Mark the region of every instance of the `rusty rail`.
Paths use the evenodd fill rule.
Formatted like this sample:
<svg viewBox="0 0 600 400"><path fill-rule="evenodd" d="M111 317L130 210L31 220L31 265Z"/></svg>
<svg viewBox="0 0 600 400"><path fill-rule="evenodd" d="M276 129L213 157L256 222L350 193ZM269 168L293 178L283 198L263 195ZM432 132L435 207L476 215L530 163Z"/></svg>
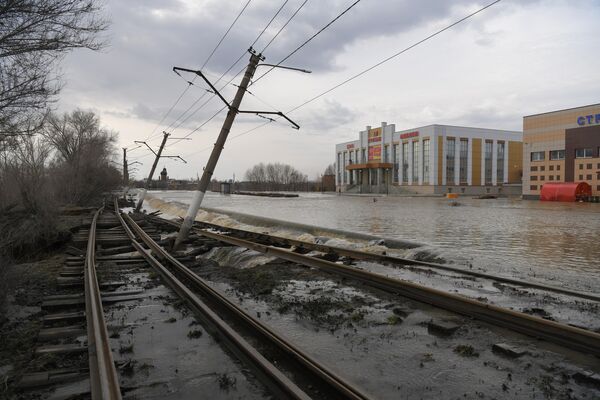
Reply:
<svg viewBox="0 0 600 400"><path fill-rule="evenodd" d="M91 223L85 261L84 273L85 300L90 377L91 396L93 400L121 400L121 393L119 383L110 346L108 334L105 323L99 286L96 274L95 257L96 224L99 216L102 213L104 206L95 213Z"/></svg>
<svg viewBox="0 0 600 400"><path fill-rule="evenodd" d="M202 221L196 221L199 225L214 229L227 231L262 240L266 240L272 243L283 245L300 247L308 250L312 250L327 253L332 253L358 260L366 260L402 266L407 265L434 268L460 274L472 276L510 284L522 287L532 288L566 295L578 298L600 302L600 295L593 293L572 290L540 283L520 280L507 277L489 274L481 272L473 271L442 264L405 258L372 252L314 243L295 239L223 226ZM152 216L148 216L148 218L177 227L180 225L178 222L166 220Z"/></svg>
<svg viewBox="0 0 600 400"><path fill-rule="evenodd" d="M195 294L178 279L171 270L178 274L180 274L205 296L246 327L267 343L273 346L304 368L312 384L319 382L330 390L333 396L329 398L342 399L366 400L370 398L358 389L299 349L286 339L246 312L183 265L155 242L127 215L122 216L116 212L134 246L152 265L178 294L182 296L200 317L202 321L214 327L232 351L244 360L249 361L263 378L267 378L268 386L278 394L278 398L309 399L311 398L262 355L224 321ZM151 250L145 250L135 239L136 234ZM165 267L157 258L169 264L171 271ZM119 206L115 202L115 210Z"/></svg>
<svg viewBox="0 0 600 400"><path fill-rule="evenodd" d="M377 288L457 313L478 319L501 327L510 329L533 337L543 339L575 350L600 356L600 334L595 332L547 320L519 312L485 303L465 297L406 281L403 281L367 271L296 253L289 250L262 244L196 228L194 232L205 237L237 246L246 248L303 265L356 280Z"/></svg>

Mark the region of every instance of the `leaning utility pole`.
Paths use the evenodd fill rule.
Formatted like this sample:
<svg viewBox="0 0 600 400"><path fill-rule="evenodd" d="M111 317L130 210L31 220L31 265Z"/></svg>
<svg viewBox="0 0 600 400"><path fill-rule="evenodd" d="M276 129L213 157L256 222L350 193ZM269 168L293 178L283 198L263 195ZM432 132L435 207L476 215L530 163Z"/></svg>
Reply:
<svg viewBox="0 0 600 400"><path fill-rule="evenodd" d="M162 151L166 143L169 133L163 131L163 139L157 153L155 153L156 156L148 177L145 183L144 188L141 194L136 207L135 212L139 212L140 210L154 173L159 160L161 156ZM148 145L145 142L143 143Z"/></svg>
<svg viewBox="0 0 600 400"><path fill-rule="evenodd" d="M241 102L249 83L255 72L262 55L251 52L250 60L244 76L233 99L219 135L215 144L196 190L194 193L192 201L180 229L173 248L176 250L187 237L197 214L219 158L233 123L238 112ZM212 89L217 93L216 89Z"/></svg>
<svg viewBox="0 0 600 400"><path fill-rule="evenodd" d="M179 75L179 71L192 72L202 77L216 95L225 103L229 110L221 130L199 182L197 189L194 193L192 201L180 229L173 248L175 251L180 245L187 238L199 209L226 140L236 116L239 113L255 114L261 116L261 114L269 114L281 116L291 123L295 129L299 129L299 126L280 111L275 112L271 111L246 111L238 110L243 97L260 61L264 60L264 57L250 48L250 60L244 76L239 86L233 101L230 105L209 80L199 71L176 67L172 70ZM301 72L310 73L310 71L294 68L268 64L260 64L260 65L276 67L301 71Z"/></svg>

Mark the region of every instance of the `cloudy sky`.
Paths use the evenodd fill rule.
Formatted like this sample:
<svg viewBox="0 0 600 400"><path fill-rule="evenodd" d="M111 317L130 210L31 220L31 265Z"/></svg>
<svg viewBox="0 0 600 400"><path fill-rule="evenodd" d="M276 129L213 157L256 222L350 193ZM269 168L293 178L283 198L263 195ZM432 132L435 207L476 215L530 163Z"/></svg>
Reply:
<svg viewBox="0 0 600 400"><path fill-rule="evenodd" d="M249 132L266 121L256 116L238 116L214 175L218 178L242 177L247 169L258 162L287 162L314 178L335 160L334 144L353 139L367 125L377 126L383 121L396 124L398 130L436 123L519 130L525 115L600 102L600 0L504 0L485 11L288 115L302 127L297 132L286 121L275 122ZM200 79L195 80L175 107L168 112L194 76L179 77L171 71L174 66L197 69L203 65L218 42L248 0L105 0L105 13L113 22L106 35L110 46L99 53L76 51L65 59L62 72L65 85L58 107L64 112L78 107L97 111L106 127L119 132L120 147L135 147L133 141L148 139L151 145L158 146L162 130L171 131L174 138L189 135L192 141L171 141L164 154L182 155L189 164L163 159L158 166L166 166L172 178L189 178L201 173L224 118L224 111L206 123L224 104L207 93ZM259 80L245 97L241 109L278 110L285 112L491 2L475 0L363 0L284 64L313 70L312 75L278 69ZM245 52L285 0L252 0L203 70L215 81ZM355 0L309 0L264 52L266 62L277 63ZM305 0L290 0L255 45L260 52ZM141 148L130 151L130 159L142 162L136 177L146 176L153 160L148 151ZM227 81L247 65L249 53L226 76ZM222 93L231 100L236 88L229 84ZM268 69L260 66L256 78Z"/></svg>

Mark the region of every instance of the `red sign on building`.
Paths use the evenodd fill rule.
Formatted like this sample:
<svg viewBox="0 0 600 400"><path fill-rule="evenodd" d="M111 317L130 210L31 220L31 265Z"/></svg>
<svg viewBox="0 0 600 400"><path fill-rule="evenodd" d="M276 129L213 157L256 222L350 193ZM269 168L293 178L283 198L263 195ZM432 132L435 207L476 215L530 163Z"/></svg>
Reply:
<svg viewBox="0 0 600 400"><path fill-rule="evenodd" d="M418 137L419 136L419 132L418 131L415 131L406 133L400 135L400 139L406 139L414 137Z"/></svg>

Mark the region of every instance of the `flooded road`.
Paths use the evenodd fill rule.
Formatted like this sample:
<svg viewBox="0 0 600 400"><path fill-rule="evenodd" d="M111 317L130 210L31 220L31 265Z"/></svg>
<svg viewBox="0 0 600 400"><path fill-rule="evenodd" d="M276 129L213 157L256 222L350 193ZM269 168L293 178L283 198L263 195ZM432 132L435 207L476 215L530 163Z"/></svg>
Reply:
<svg viewBox="0 0 600 400"><path fill-rule="evenodd" d="M452 207L446 198L374 197L338 196L331 194L302 194L297 198L273 198L207 193L203 206L289 221L424 243L424 248L449 262L511 276L544 281L577 289L598 292L600 287L600 245L597 240L600 229L600 204L570 203L546 203L516 199L500 199L486 200L460 198L458 207ZM152 196L175 205L189 204L193 192L179 191L151 192Z"/></svg>

